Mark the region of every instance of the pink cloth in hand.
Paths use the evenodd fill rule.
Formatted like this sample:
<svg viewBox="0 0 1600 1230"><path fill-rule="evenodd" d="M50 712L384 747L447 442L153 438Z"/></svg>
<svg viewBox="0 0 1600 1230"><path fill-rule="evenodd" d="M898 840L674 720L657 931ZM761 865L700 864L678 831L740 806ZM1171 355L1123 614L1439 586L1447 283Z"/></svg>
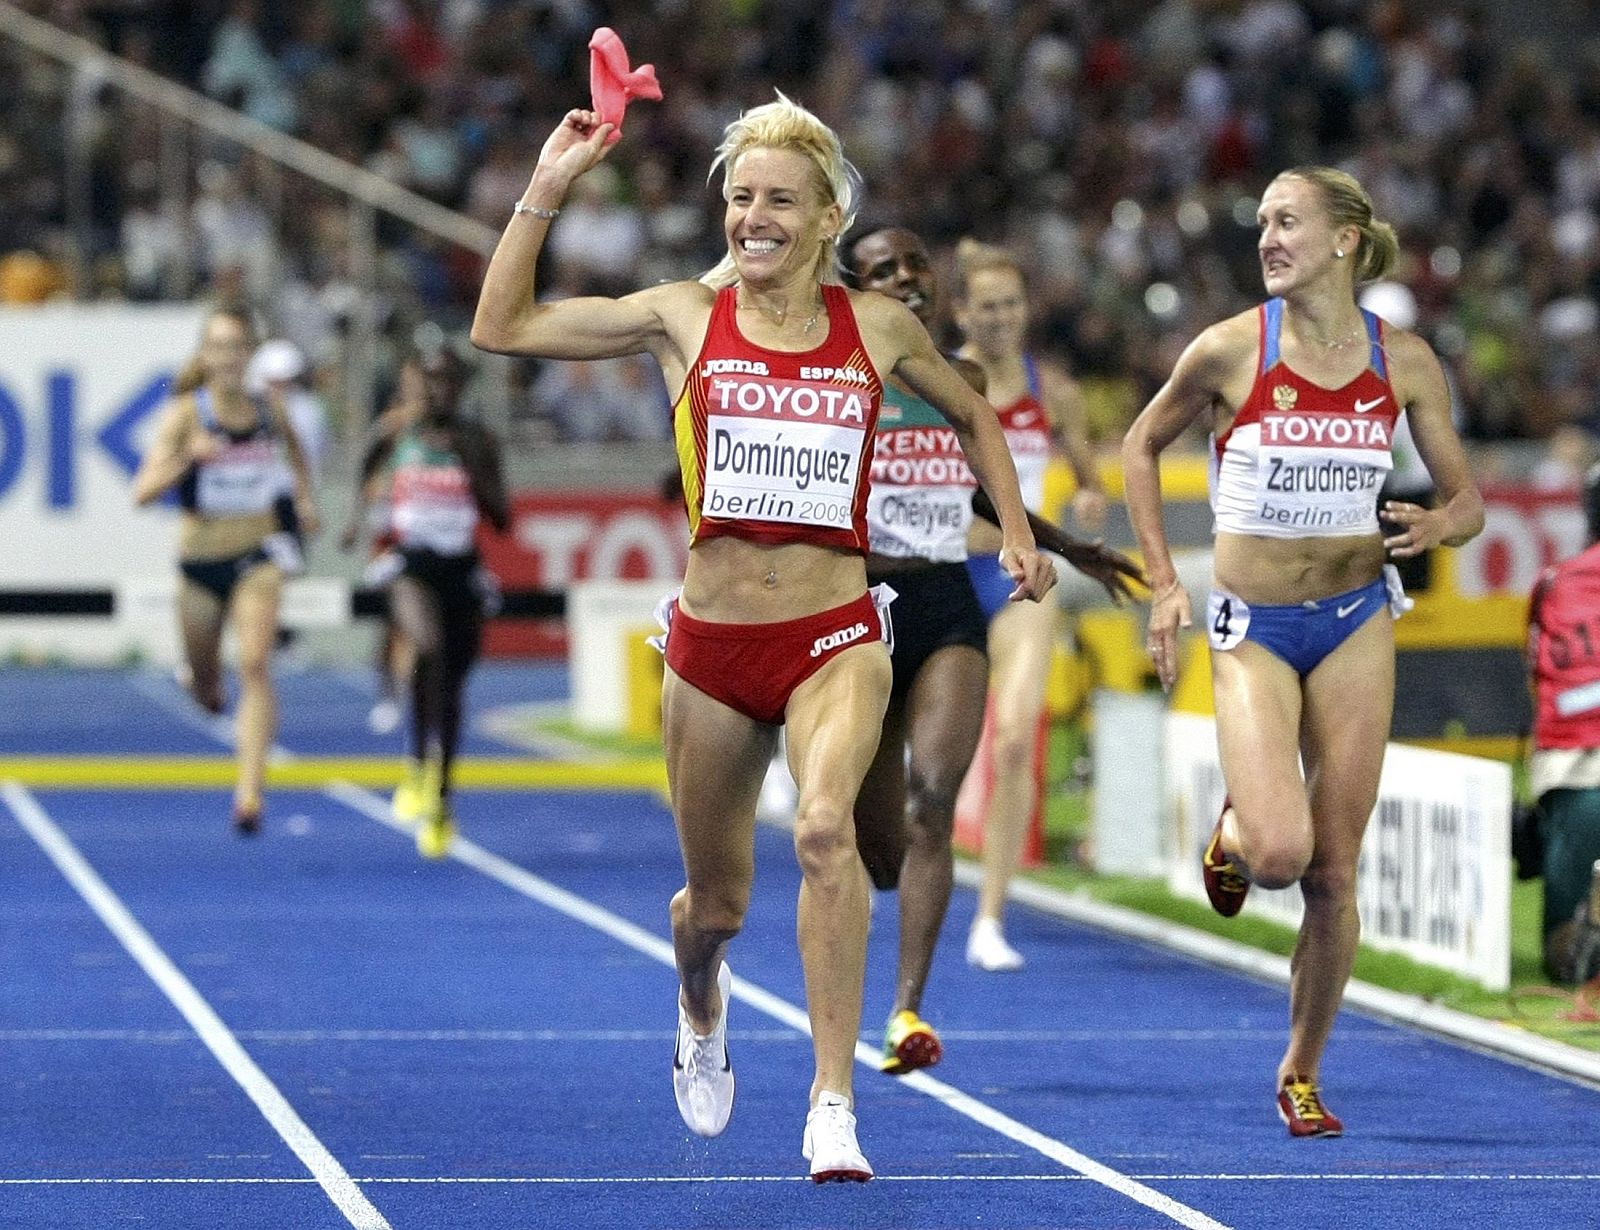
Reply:
<svg viewBox="0 0 1600 1230"><path fill-rule="evenodd" d="M588 44L591 52L590 79L593 110L599 114L603 123L611 123L614 127L607 141L608 146L620 139L623 119L628 102L637 97L659 101L663 96L652 65L644 64L635 69L630 68L627 50L616 32L608 27L599 27Z"/></svg>

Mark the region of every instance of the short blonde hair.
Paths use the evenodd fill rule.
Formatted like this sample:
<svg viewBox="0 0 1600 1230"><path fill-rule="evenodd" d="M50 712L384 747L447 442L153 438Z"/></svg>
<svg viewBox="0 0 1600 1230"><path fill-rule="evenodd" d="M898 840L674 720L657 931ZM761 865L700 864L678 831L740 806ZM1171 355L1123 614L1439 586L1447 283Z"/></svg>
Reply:
<svg viewBox="0 0 1600 1230"><path fill-rule="evenodd" d="M1355 263L1355 283L1362 284L1383 278L1396 264L1399 252L1398 236L1390 224L1376 218L1370 197L1357 179L1345 171L1330 166L1306 165L1283 171L1274 180L1296 178L1309 183L1316 191L1335 228L1354 226L1359 232Z"/></svg>
<svg viewBox="0 0 1600 1230"><path fill-rule="evenodd" d="M843 216L839 232L825 245L818 262L818 280L836 283L842 281L838 250L839 237L849 230L857 216L861 193L861 176L845 157L838 135L811 112L778 92L776 100L748 111L728 125L708 172L708 180L722 167L724 199L728 193L728 176L744 154L756 149L790 150L807 158L815 169L823 198L839 207ZM731 253L698 280L717 289L733 284L738 277Z"/></svg>

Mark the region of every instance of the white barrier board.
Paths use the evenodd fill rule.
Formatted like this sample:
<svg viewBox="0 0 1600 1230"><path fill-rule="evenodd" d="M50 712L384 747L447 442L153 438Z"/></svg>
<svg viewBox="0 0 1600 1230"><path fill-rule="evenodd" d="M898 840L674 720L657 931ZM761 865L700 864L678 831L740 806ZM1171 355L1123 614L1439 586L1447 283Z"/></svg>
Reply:
<svg viewBox="0 0 1600 1230"><path fill-rule="evenodd" d="M1466 976L1495 991L1508 987L1510 959L1510 766L1501 762L1391 743L1387 750L1377 805L1362 847L1357 884L1363 943ZM1205 900L1198 862L1225 797L1212 717L1169 713L1165 733L1165 796L1169 838L1167 880L1174 893ZM1298 926L1303 906L1298 887L1275 892L1252 888L1244 908L1248 913Z"/></svg>
<svg viewBox="0 0 1600 1230"><path fill-rule="evenodd" d="M53 304L0 311L0 543L0 587L106 589L156 568L174 568L177 515L171 506L134 507L130 480L151 435L171 378L197 346L205 308L199 305ZM0 650L45 656L59 654L108 661L134 648L99 618L0 620Z"/></svg>
<svg viewBox="0 0 1600 1230"><path fill-rule="evenodd" d="M572 580L567 587L567 614L572 717L576 725L590 730L616 732L625 728L629 711L628 639L638 637L643 629L659 631L654 615L657 603L676 586L661 580Z"/></svg>

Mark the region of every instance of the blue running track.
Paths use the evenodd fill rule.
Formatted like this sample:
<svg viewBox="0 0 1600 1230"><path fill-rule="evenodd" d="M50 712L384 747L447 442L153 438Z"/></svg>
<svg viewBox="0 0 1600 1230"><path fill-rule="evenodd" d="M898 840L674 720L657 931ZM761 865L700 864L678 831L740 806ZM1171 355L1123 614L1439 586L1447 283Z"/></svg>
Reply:
<svg viewBox="0 0 1600 1230"><path fill-rule="evenodd" d="M220 790L0 790L0 1140L0 1227L302 1228L652 1228L1007 1230L1191 1227L1571 1227L1600 1225L1600 1092L1349 1013L1341 1020L1322 1073L1330 1104L1348 1124L1344 1139L1291 1141L1275 1116L1271 1077L1286 1034L1284 991L1021 908L1009 929L1030 963L1017 975L980 975L960 961L973 896L958 889L925 1008L948 1052L933 1073L897 1080L857 1065L861 1144L881 1176L868 1186L813 1186L799 1147L811 1066L793 921L799 879L786 833L760 831L755 905L730 957L738 982L729 1022L739 1099L727 1134L704 1142L681 1126L669 1084L675 1007L665 904L682 876L670 814L654 795L625 792L465 792L458 802L464 839L451 860L428 864L387 820L382 797L352 786L274 793L260 839L235 838ZM149 676L0 671L0 735L6 752L216 753L156 692ZM283 746L297 755L374 749L362 723L367 697L347 677L287 680ZM862 1056L874 1049L891 997L896 934L894 898L877 900ZM488 674L476 705L559 698L560 678L505 670ZM483 754L511 754L479 735Z"/></svg>

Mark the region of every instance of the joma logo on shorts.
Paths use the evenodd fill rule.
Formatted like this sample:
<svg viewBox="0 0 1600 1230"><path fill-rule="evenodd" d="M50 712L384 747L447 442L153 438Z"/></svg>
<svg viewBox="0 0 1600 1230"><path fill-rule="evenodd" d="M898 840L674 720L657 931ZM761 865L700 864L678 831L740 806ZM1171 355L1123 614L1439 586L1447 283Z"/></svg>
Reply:
<svg viewBox="0 0 1600 1230"><path fill-rule="evenodd" d="M816 658L829 651L857 640L867 635L871 631L865 622L858 622L850 627L817 638L810 652L810 657Z"/></svg>

